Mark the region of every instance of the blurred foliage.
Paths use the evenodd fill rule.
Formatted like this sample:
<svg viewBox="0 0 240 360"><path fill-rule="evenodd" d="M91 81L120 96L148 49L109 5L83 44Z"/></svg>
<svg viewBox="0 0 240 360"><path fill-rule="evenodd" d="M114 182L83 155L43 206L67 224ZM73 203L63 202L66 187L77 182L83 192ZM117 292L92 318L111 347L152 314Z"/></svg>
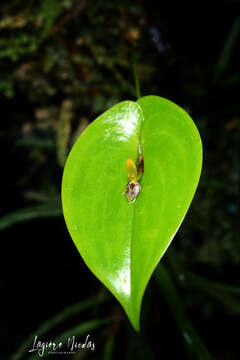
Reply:
<svg viewBox="0 0 240 360"><path fill-rule="evenodd" d="M154 94L169 98L187 110L195 121L203 138L204 156L203 171L199 187L191 207L173 243L176 254L167 256L166 269L170 269L173 283L166 280L161 286L162 290L175 287L171 294L178 292L185 307L208 349L218 359L240 359L234 330L239 314L239 279L240 245L238 233L239 197L239 86L240 82L239 59L240 18L234 15L224 16L200 16L195 8L191 16L179 16L178 9L173 13L170 6L143 1L137 3L125 0L112 2L76 0L12 0L1 3L0 34L0 85L2 118L0 133L2 160L2 186L0 227L2 236L1 288L3 295L3 321L0 329L3 357L8 358L35 328L46 319L75 300L74 295L80 299L96 294L97 280L88 278L88 270L82 265L81 270L87 279L77 291L75 284L79 279L80 258L70 243L61 214L59 198L62 170L68 151L78 136L95 117L121 100L136 99L134 72L138 71L141 90L141 95ZM163 311L165 304L154 288L160 283L151 282L143 304L143 332L138 338L119 316L120 308L117 308L118 319L113 324L98 330L99 350L103 359L144 357L159 358L159 353L173 355L175 348L183 352L183 359L191 358L191 352L183 351L184 340L179 337L168 312ZM52 291L46 302L39 292L33 299L34 287L24 287L30 270L42 277L58 277L58 272L66 280L74 276L71 291ZM97 325L115 311L114 306L104 310L96 309L91 318L84 317L78 324ZM43 314L34 312L22 319L15 302L16 291L19 291L18 306L30 312L29 297L33 306L43 306ZM174 314L174 308L170 301L169 308L181 328L181 316ZM9 304L14 317L11 321L5 310ZM159 335L167 343L159 349ZM161 281L169 277L163 270ZM41 253L39 242L47 251ZM59 329L59 333L65 333L67 327ZM97 353L90 357L100 358ZM69 328L77 324L68 323Z"/></svg>

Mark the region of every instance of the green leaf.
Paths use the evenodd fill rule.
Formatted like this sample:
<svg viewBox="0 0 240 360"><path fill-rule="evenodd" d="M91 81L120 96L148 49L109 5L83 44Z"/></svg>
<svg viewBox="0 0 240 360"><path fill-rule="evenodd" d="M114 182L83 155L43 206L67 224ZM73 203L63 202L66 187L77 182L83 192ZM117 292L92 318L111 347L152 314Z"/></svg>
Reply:
<svg viewBox="0 0 240 360"><path fill-rule="evenodd" d="M234 21L231 29L227 37L217 63L215 67L215 79L217 79L226 69L230 62L233 52L234 46L236 46L238 38L239 38L240 26L240 16L238 16Z"/></svg>
<svg viewBox="0 0 240 360"><path fill-rule="evenodd" d="M193 273L187 269L185 269L179 260L177 254L172 247L168 251L167 258L171 268L174 273L177 280L180 286L184 288L189 288L194 289L196 293L203 292L207 294L216 299L219 303L223 304L230 313L239 315L240 311L240 301L238 296L240 293L240 287L208 279Z"/></svg>
<svg viewBox="0 0 240 360"><path fill-rule="evenodd" d="M109 337L105 343L103 355L103 360L111 360L113 357L114 338L114 336L110 336L112 337Z"/></svg>
<svg viewBox="0 0 240 360"><path fill-rule="evenodd" d="M81 323L80 324L68 329L64 332L53 339L52 342L56 344L59 344L60 342L66 346L66 345L71 337L75 336L76 338L88 333L90 333L94 330L104 325L111 323L114 319L110 317L106 317L108 318L104 318L89 320L85 321ZM39 359L39 354L35 351L32 355L27 358L27 360L35 360ZM42 357L43 358L45 359L54 354L54 350L53 352L46 350L46 351ZM73 349L73 350L70 348L66 350L68 351L76 351L77 353L77 349ZM95 347L95 342L90 339L91 343L92 343L93 341ZM57 350L56 353L57 355Z"/></svg>
<svg viewBox="0 0 240 360"><path fill-rule="evenodd" d="M98 304L102 303L106 300L106 296L100 295L102 296L94 296L94 298L90 298L86 300L72 305L66 308L54 316L48 319L30 334L25 342L21 344L21 345L17 350L11 357L10 360L19 360L25 357L31 347L33 343L33 340L36 335L40 338L47 334L49 332L63 322L77 315L82 312L95 306ZM74 332L73 335L77 335Z"/></svg>
<svg viewBox="0 0 240 360"><path fill-rule="evenodd" d="M185 345L190 353L194 353L197 355L197 359L202 360L213 360L212 356L209 353L201 339L192 324L186 313L179 294L178 293L174 283L167 269L163 264L159 264L156 270L155 274L157 281L161 288L164 297L181 331L184 341Z"/></svg>
<svg viewBox="0 0 240 360"><path fill-rule="evenodd" d="M19 223L35 219L43 218L56 217L61 216L62 213L60 201L54 201L52 202L39 205L33 205L33 206L21 209L18 210L8 214L0 218L0 231Z"/></svg>
<svg viewBox="0 0 240 360"><path fill-rule="evenodd" d="M134 328L139 331L139 319L142 298L151 274L173 238L187 211L198 183L201 169L202 149L200 137L193 122L186 112L170 101L156 96L146 96L136 102L126 101L119 103L96 119L83 133L73 147L67 160L63 174L62 191L63 212L68 229L77 248L88 266L92 271L116 297L124 308ZM129 157L136 165L139 154L139 146L141 146L144 163L144 172L139 180L142 189L135 202L130 204L124 193L128 179L126 169L126 162Z"/></svg>

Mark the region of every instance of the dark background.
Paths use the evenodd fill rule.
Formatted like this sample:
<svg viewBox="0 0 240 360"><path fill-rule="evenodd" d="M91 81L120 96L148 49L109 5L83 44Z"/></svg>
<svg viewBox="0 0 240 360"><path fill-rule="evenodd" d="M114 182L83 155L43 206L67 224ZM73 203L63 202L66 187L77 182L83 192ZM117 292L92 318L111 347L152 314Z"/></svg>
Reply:
<svg viewBox="0 0 240 360"><path fill-rule="evenodd" d="M154 2L61 0L25 1L13 0L1 3L0 36L0 56L1 126L0 130L1 162L1 204L0 211L1 249L0 274L1 302L0 349L1 359L13 359L10 355L19 353L19 346L37 333L36 329L45 321L72 304L104 295L107 299L101 304L95 304L87 310L70 317L46 332L42 339L49 340L85 321L113 316L111 321L89 332L97 348L95 352L83 351L65 358L118 359L170 359L208 359L207 355L200 356L201 345L186 340L184 322L177 323L178 316L188 316L199 337L214 359L236 360L240 358L238 329L240 310L240 281L239 276L240 246L238 234L239 156L239 100L240 20L237 2L219 3L217 9L211 13L195 4L185 10L173 4L163 5ZM142 310L142 330L139 336L134 333L119 304L86 267L71 240L61 214L60 199L61 177L66 156L76 138L90 122L111 106L125 99L136 99L135 81L133 71L134 63L138 71L142 95L154 94L168 98L187 110L196 123L202 137L204 153L203 171L198 189L188 214L163 261L181 301L181 307L176 303L171 309L171 297L164 295L164 285L152 278L145 294ZM26 350L19 359L29 359ZM51 356L60 360L65 355Z"/></svg>

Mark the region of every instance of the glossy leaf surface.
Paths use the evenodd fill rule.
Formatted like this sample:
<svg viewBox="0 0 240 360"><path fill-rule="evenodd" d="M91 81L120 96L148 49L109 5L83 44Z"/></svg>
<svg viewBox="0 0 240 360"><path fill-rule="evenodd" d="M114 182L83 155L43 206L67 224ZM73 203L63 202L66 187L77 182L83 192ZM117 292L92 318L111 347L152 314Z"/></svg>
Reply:
<svg viewBox="0 0 240 360"><path fill-rule="evenodd" d="M117 298L124 308L135 329L139 330L139 319L142 297L152 272L173 238L185 215L193 196L200 176L202 157L202 150L200 137L193 122L186 112L168 100L155 96L146 96L137 102L125 101L116 105L96 119L84 132L75 143L65 166L62 187L63 210L67 226L72 238L85 262L91 270ZM136 164L138 157L140 143L144 161L144 172L140 180L141 190L134 204L129 204L124 192L128 181L126 169L126 161L130 157Z"/></svg>

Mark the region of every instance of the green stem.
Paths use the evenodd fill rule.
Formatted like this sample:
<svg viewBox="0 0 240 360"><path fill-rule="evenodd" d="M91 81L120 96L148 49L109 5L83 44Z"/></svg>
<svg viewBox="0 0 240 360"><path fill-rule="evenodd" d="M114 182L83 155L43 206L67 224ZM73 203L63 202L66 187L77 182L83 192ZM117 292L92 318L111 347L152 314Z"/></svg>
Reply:
<svg viewBox="0 0 240 360"><path fill-rule="evenodd" d="M133 69L135 81L136 92L136 96L138 100L141 96L140 89L140 85L138 72L136 63L137 62L133 61Z"/></svg>

